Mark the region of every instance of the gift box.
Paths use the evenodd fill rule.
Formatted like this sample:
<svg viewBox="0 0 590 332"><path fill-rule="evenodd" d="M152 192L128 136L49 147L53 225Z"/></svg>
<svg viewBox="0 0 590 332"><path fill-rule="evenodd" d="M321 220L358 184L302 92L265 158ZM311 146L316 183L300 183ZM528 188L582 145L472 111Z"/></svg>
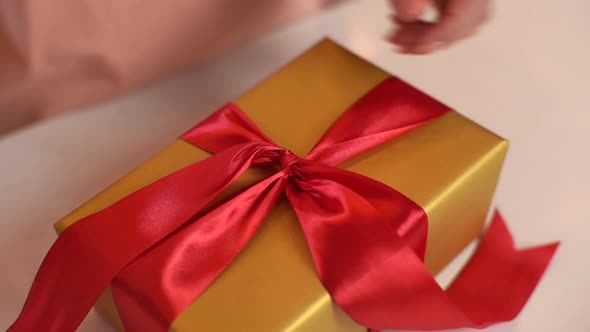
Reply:
<svg viewBox="0 0 590 332"><path fill-rule="evenodd" d="M554 253L557 244L517 251L502 218L496 213L472 258L445 292L432 277L481 233L507 148L507 142L415 88L325 39L234 101L219 109L176 141L55 224L59 236L42 263L21 314L8 331L74 331L92 306L121 330L136 331L364 331L371 329L437 330L461 327L482 327L514 318L526 303Z"/></svg>
<svg viewBox="0 0 590 332"><path fill-rule="evenodd" d="M425 264L433 274L437 273L482 232L489 206L508 146L507 141L456 112L449 111L437 119L344 163L340 167L369 177L394 188L422 207L428 216L428 236L426 245ZM171 323L170 331L246 331L270 332L285 331L359 332L367 329L351 319L335 305L318 279L296 216L286 200L282 197L252 240L218 278ZM259 128L281 146L288 148L296 155L304 156L341 113L381 82L390 77L388 73L329 40L323 40L238 98L234 102ZM84 217L101 210L143 187L187 166L208 157L209 153L180 138L54 225L59 233ZM106 289L96 305L96 310L121 330L123 329L110 289ZM139 311L150 303L142 303L145 293L152 291L141 283L117 285ZM226 197L267 176L267 170L250 169L222 195Z"/></svg>

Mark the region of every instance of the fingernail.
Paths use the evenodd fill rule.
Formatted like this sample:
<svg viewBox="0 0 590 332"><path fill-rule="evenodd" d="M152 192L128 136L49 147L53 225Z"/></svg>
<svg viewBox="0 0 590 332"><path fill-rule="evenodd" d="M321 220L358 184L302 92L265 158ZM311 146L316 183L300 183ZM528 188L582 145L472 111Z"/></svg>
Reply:
<svg viewBox="0 0 590 332"><path fill-rule="evenodd" d="M398 20L402 22L412 22L417 20L421 18L422 12L422 6L418 5L409 5L408 7L404 8L403 12L398 13L395 17Z"/></svg>
<svg viewBox="0 0 590 332"><path fill-rule="evenodd" d="M430 48L431 46L431 51L438 50L444 47L445 43L441 41L434 41L436 42L432 42Z"/></svg>
<svg viewBox="0 0 590 332"><path fill-rule="evenodd" d="M428 42L416 45L417 46L412 47L411 52L417 54L427 54L440 49L444 47L444 42L438 41L434 41L436 42Z"/></svg>
<svg viewBox="0 0 590 332"><path fill-rule="evenodd" d="M426 54L431 52L432 50L432 44L428 43L426 44L421 44L411 47L412 48L408 51L414 54Z"/></svg>
<svg viewBox="0 0 590 332"><path fill-rule="evenodd" d="M390 36L389 41L395 44L399 44L401 43L400 34L396 33L395 33Z"/></svg>
<svg viewBox="0 0 590 332"><path fill-rule="evenodd" d="M393 42L393 44L396 37L396 35L395 31L390 31L382 36L383 39L388 42Z"/></svg>
<svg viewBox="0 0 590 332"><path fill-rule="evenodd" d="M413 17L417 18L421 15L422 9L422 7L417 5L410 5L406 10L407 14Z"/></svg>
<svg viewBox="0 0 590 332"><path fill-rule="evenodd" d="M406 45L396 45L398 46L394 47L394 51L401 54L411 54L411 47L410 47Z"/></svg>

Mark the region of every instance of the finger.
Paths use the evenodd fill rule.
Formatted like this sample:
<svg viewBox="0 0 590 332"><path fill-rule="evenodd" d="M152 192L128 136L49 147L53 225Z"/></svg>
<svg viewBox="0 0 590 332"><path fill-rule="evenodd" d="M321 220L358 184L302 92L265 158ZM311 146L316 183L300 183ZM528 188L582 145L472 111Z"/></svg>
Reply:
<svg viewBox="0 0 590 332"><path fill-rule="evenodd" d="M434 24L430 24L422 22L401 24L397 32L390 41L402 46L402 52L417 54L424 54L443 47L473 34L482 23L487 19L490 10L488 0L451 0L442 9L443 11L438 21Z"/></svg>
<svg viewBox="0 0 590 332"><path fill-rule="evenodd" d="M449 0L441 9L441 15L439 20L432 30L426 33L422 42L428 42L438 40L449 43L457 41L474 34L477 30L488 18L490 14L490 0Z"/></svg>
<svg viewBox="0 0 590 332"><path fill-rule="evenodd" d="M447 45L444 43L439 41L427 42L423 41L425 35L427 35L434 27L434 23L422 22L415 23L409 23L402 26L391 39L391 42L398 46L401 53L422 54L426 54L442 48Z"/></svg>
<svg viewBox="0 0 590 332"><path fill-rule="evenodd" d="M396 18L404 22L412 22L417 21L431 4L431 0L391 0L391 3L394 9Z"/></svg>
<svg viewBox="0 0 590 332"><path fill-rule="evenodd" d="M425 22L414 22L410 23L402 23L398 25L398 28L390 39L390 41L397 45L401 46L405 46L417 44L428 30L432 28L433 24Z"/></svg>
<svg viewBox="0 0 590 332"><path fill-rule="evenodd" d="M430 22L415 22L413 23L406 23L402 25L390 39L391 42L400 47L402 51L408 52L415 48L419 47L420 48L414 52L423 53L427 53L436 49L443 47L445 43L439 42L433 42L432 44L424 42L424 38L435 28L435 24Z"/></svg>

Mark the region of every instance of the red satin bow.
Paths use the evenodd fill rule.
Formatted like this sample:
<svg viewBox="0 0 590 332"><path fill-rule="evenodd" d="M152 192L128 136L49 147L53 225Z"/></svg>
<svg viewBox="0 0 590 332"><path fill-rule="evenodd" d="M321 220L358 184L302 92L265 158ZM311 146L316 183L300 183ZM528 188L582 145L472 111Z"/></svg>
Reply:
<svg viewBox="0 0 590 332"><path fill-rule="evenodd" d="M126 328L133 331L166 331L180 312L205 290L250 240L280 195L285 192L300 221L320 279L337 304L357 322L375 329L435 330L462 327L481 327L513 318L523 307L554 253L556 244L516 252L503 220L497 214L474 256L447 292L440 288L423 263L427 232L427 216L422 208L392 188L369 178L337 168L338 164L434 119L448 111L445 106L395 78L389 78L377 86L342 115L304 159L273 143L234 105L229 104L183 136L185 140L213 153L212 157L191 165L144 188L101 211L76 222L62 233L42 263L22 312L9 331L74 331L102 292L111 283L119 312ZM277 166L280 170L198 218L192 217L252 165ZM126 284L140 282L151 292L131 297L123 290Z"/></svg>

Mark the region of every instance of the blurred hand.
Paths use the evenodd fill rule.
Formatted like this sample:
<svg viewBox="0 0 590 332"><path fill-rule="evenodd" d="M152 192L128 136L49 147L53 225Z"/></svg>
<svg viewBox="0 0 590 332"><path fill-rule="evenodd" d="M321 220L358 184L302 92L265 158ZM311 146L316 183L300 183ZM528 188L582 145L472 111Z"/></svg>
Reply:
<svg viewBox="0 0 590 332"><path fill-rule="evenodd" d="M392 19L399 26L394 35L390 37L390 41L399 47L401 52L415 54L426 54L445 47L455 42L472 35L488 18L490 14L491 0L389 0L395 11L395 14ZM433 8L437 9L438 17L433 23L422 20L426 11Z"/></svg>

